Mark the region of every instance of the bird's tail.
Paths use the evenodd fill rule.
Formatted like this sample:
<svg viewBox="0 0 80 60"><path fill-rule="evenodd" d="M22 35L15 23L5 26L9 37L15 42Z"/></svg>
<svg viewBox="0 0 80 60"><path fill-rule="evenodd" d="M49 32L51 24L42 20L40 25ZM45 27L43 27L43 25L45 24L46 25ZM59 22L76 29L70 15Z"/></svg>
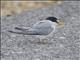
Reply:
<svg viewBox="0 0 80 60"><path fill-rule="evenodd" d="M14 28L21 31L14 31L8 30L8 32L17 34L30 35L38 35L41 34L35 31L37 30L31 29L33 30L29 30L30 28L25 29L27 28L22 28L16 27Z"/></svg>
<svg viewBox="0 0 80 60"><path fill-rule="evenodd" d="M12 33L21 34L26 35L26 33L22 31L19 32L13 31L8 30L8 32Z"/></svg>
<svg viewBox="0 0 80 60"><path fill-rule="evenodd" d="M25 30L29 30L30 26L29 28L23 28L15 27L15 29L25 31Z"/></svg>

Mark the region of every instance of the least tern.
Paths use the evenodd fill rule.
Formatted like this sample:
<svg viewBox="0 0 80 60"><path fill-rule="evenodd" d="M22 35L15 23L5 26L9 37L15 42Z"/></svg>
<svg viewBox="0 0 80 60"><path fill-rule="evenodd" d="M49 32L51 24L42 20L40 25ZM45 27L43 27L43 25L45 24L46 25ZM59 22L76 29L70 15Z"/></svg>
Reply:
<svg viewBox="0 0 80 60"><path fill-rule="evenodd" d="M32 27L28 28L22 28L16 27L14 28L21 31L10 31L9 29L9 32L18 34L29 35L34 35L39 36L39 41L40 43L42 41L44 44L45 40L40 40L43 39L47 37L52 35L49 34L53 34L51 33L55 32L55 30L57 26L61 26L62 25L63 27L63 23L59 22L61 21L55 17L47 17L47 18L34 24ZM44 37L44 38L43 38L43 37Z"/></svg>

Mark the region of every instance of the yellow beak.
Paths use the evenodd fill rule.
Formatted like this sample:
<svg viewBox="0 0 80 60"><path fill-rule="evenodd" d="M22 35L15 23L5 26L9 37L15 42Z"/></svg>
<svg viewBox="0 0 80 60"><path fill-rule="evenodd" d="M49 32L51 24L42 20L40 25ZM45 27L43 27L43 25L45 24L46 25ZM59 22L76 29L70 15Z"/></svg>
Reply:
<svg viewBox="0 0 80 60"><path fill-rule="evenodd" d="M64 28L64 24L65 25L63 20L59 20L58 23L58 25L57 26L61 28Z"/></svg>

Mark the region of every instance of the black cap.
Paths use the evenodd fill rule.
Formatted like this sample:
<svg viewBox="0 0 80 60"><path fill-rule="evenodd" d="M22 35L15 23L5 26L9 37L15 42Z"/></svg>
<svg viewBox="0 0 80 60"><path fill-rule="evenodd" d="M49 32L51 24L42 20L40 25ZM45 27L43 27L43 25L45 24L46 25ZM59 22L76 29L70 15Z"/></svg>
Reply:
<svg viewBox="0 0 80 60"><path fill-rule="evenodd" d="M58 23L57 18L55 17L47 17L46 20L50 20L50 21Z"/></svg>

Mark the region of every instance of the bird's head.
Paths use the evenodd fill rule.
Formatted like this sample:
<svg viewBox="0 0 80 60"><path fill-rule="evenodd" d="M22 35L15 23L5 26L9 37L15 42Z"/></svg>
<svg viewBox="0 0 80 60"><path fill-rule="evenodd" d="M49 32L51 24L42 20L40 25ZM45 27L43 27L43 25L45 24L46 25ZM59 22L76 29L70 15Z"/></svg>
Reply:
<svg viewBox="0 0 80 60"><path fill-rule="evenodd" d="M56 23L58 27L62 27L63 29L64 25L64 21L60 19L58 19L55 17L47 17L46 20L49 20Z"/></svg>

